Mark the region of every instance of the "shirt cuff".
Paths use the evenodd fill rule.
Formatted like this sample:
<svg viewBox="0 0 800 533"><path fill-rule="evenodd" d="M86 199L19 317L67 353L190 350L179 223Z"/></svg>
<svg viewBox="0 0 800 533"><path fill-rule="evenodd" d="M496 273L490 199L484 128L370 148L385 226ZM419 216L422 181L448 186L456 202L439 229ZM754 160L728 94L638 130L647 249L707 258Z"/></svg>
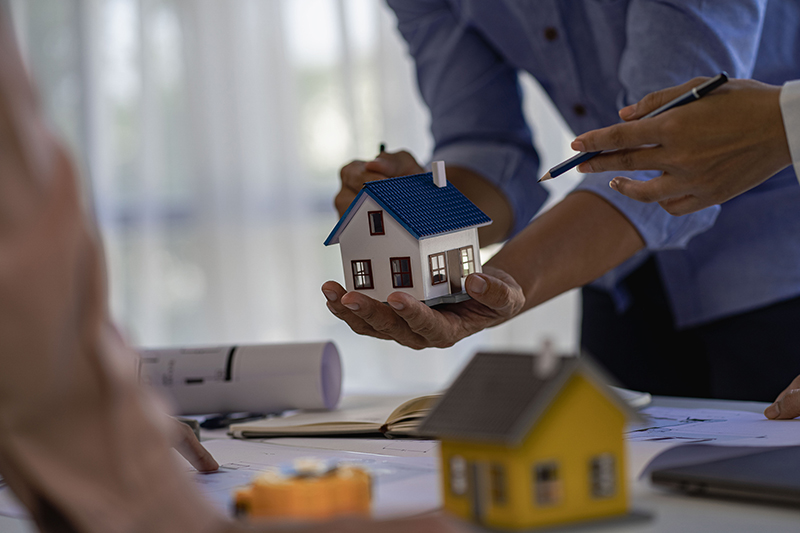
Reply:
<svg viewBox="0 0 800 533"><path fill-rule="evenodd" d="M611 179L624 173L614 172L607 172L588 175L575 189L590 191L600 196L621 212L627 218L640 234L649 250L654 251L684 248L693 237L712 227L720 211L720 206L713 206L694 213L678 217L671 215L657 204L647 204L629 198L611 189L608 184ZM630 175L632 179L648 180L659 175L659 172L637 172Z"/></svg>
<svg viewBox="0 0 800 533"><path fill-rule="evenodd" d="M800 80L795 80L784 83L780 95L780 106L786 135L795 172L800 181Z"/></svg>
<svg viewBox="0 0 800 533"><path fill-rule="evenodd" d="M447 166L462 166L477 173L492 183L504 194L512 209L514 221L510 237L514 236L526 226L546 200L548 195L547 190L537 183L537 173L539 169L539 160L535 153L527 153L520 148L504 144L485 142L460 142L435 149L432 160L444 160Z"/></svg>

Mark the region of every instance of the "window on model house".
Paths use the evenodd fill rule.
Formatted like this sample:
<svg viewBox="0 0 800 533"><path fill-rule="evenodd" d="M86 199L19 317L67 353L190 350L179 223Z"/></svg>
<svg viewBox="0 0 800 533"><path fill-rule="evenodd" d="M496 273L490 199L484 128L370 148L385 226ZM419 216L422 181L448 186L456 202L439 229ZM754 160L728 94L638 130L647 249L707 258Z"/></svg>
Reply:
<svg viewBox="0 0 800 533"><path fill-rule="evenodd" d="M437 253L429 256L430 269L432 285L440 284L447 282L447 277L445 257L445 253Z"/></svg>
<svg viewBox="0 0 800 533"><path fill-rule="evenodd" d="M383 221L383 211L369 211L368 215L370 230L370 235L384 235L385 233Z"/></svg>
<svg viewBox="0 0 800 533"><path fill-rule="evenodd" d="M610 452L593 457L590 461L589 467L591 496L596 499L609 498L615 495L616 491L616 477L615 458Z"/></svg>
<svg viewBox="0 0 800 533"><path fill-rule="evenodd" d="M454 455L449 459L450 487L451 493L458 496L464 495L467 491L468 486L467 473L467 462L462 456Z"/></svg>
<svg viewBox="0 0 800 533"><path fill-rule="evenodd" d="M559 473L558 464L553 461L549 461L536 464L533 469L533 492L536 504L540 506L550 506L557 505L562 500L562 482Z"/></svg>
<svg viewBox="0 0 800 533"><path fill-rule="evenodd" d="M351 264L354 284L354 288L361 290L374 288L372 276L371 261L369 260L352 260Z"/></svg>
<svg viewBox="0 0 800 533"><path fill-rule="evenodd" d="M470 274L475 272L474 250L472 245L458 249L460 250L462 269L462 277L466 277Z"/></svg>
<svg viewBox="0 0 800 533"><path fill-rule="evenodd" d="M413 287L410 262L410 257L396 257L390 259L393 286L394 288Z"/></svg>
<svg viewBox="0 0 800 533"><path fill-rule="evenodd" d="M507 497L507 484L505 466L499 463L493 463L490 467L490 485L492 501L495 505L502 505L506 503Z"/></svg>

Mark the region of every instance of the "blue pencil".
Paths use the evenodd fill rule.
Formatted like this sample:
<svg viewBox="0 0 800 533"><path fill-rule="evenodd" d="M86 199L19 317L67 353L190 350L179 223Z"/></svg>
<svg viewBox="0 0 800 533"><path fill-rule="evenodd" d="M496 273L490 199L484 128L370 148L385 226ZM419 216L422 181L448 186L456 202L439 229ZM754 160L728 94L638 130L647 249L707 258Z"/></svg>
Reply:
<svg viewBox="0 0 800 533"><path fill-rule="evenodd" d="M703 83L646 115L642 119L652 118L666 111L689 103L697 100L706 95L728 81L727 73L723 72ZM597 151L593 152L581 152L550 169L543 177L538 180L540 182L554 178L570 170L601 153L603 151Z"/></svg>

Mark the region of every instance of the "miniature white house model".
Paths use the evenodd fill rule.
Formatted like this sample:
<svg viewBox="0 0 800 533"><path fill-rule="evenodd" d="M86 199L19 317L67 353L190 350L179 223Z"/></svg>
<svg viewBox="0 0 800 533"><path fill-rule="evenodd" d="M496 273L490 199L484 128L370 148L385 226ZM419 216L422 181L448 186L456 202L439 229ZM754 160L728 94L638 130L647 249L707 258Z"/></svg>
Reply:
<svg viewBox="0 0 800 533"><path fill-rule="evenodd" d="M432 163L433 172L385 179L366 183L326 239L325 245L339 244L345 273L345 286L348 291L356 290L383 302L391 292L402 291L430 305L459 301L469 298L463 288L465 278L471 273L481 271L477 228L491 223L491 219L487 216L446 180L443 160Z"/></svg>

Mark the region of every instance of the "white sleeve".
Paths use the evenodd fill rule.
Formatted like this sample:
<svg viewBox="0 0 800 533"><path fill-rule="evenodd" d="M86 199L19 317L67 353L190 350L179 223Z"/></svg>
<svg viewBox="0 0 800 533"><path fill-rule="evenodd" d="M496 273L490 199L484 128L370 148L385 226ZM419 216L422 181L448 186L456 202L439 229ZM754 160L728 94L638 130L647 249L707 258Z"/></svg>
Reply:
<svg viewBox="0 0 800 533"><path fill-rule="evenodd" d="M780 96L780 106L786 135L795 172L800 181L800 80L793 80L785 83L782 88Z"/></svg>

